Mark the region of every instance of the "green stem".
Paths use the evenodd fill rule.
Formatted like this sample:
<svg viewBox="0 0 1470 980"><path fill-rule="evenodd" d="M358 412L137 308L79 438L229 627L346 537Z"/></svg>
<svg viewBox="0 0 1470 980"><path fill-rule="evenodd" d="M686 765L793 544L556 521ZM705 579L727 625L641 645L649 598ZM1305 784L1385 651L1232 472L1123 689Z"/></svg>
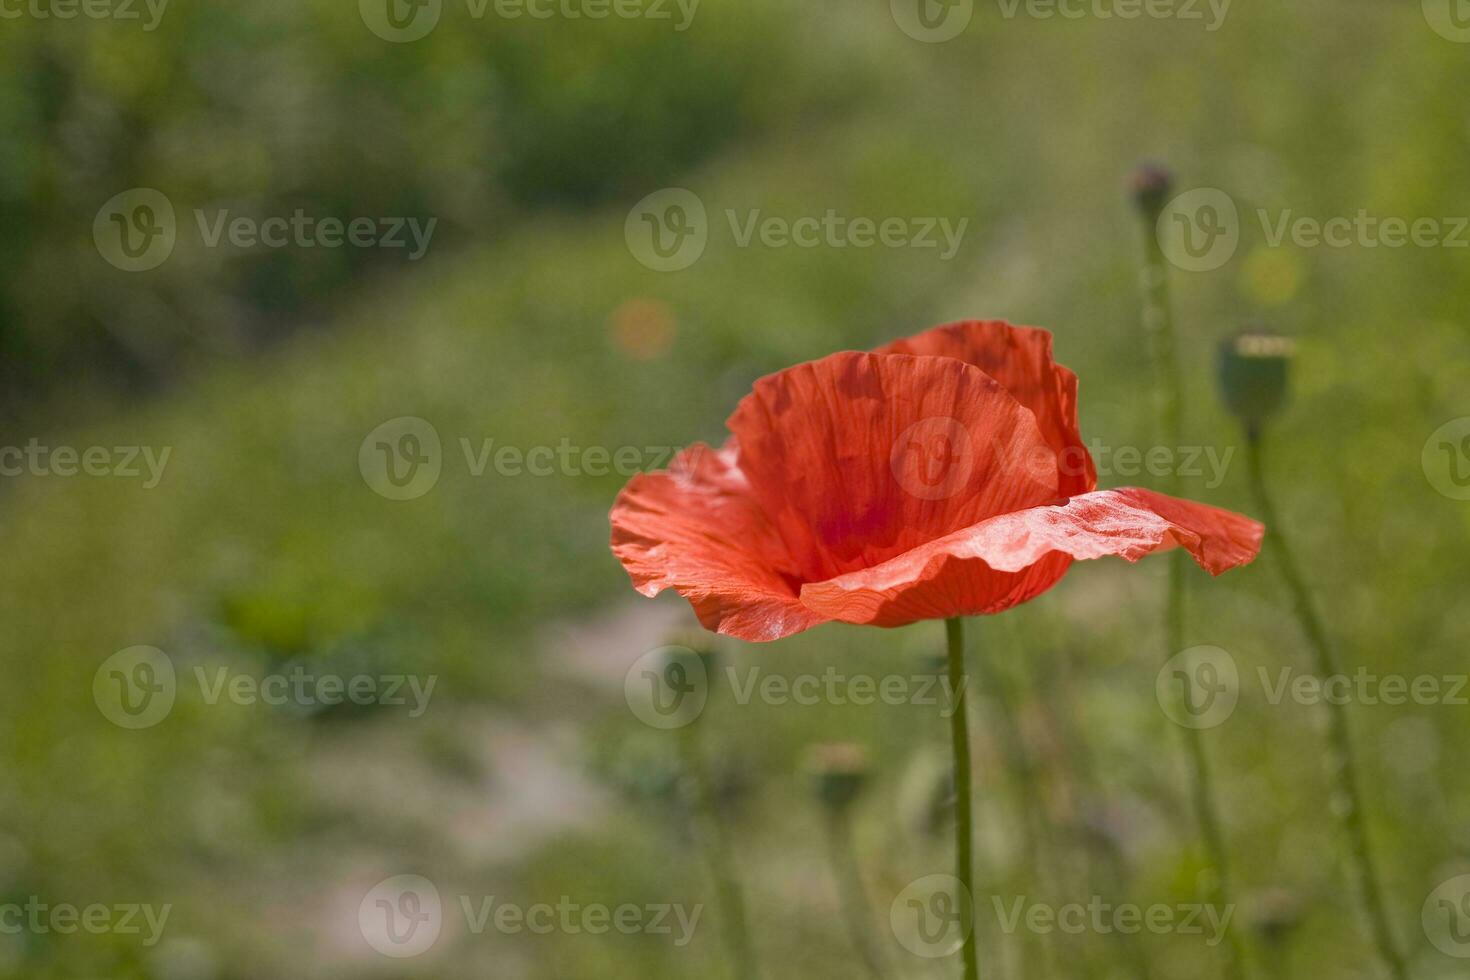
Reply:
<svg viewBox="0 0 1470 980"><path fill-rule="evenodd" d="M844 809L829 812L826 822L828 854L837 887L842 915L852 943L870 974L875 978L882 978L883 971L878 952L873 943L874 918L861 877L856 849L853 843L850 818Z"/></svg>
<svg viewBox="0 0 1470 980"><path fill-rule="evenodd" d="M948 659L948 673L953 700L951 706L951 735L954 765L956 864L956 876L963 888L962 905L969 919L962 948L965 980L979 980L975 913L975 894L973 864L973 829L971 763L966 702L966 687L962 619L955 617L946 620Z"/></svg>
<svg viewBox="0 0 1470 980"><path fill-rule="evenodd" d="M1144 221L1145 260L1142 277L1143 293L1143 323L1159 383L1156 387L1160 436L1168 446L1179 447L1182 437L1183 400L1165 258L1155 230L1158 214L1146 208L1142 210ZM1181 728L1190 771L1190 797L1211 872L1207 892L1210 902L1223 910L1230 907L1230 879L1226 845L1218 810L1210 762L1201 729ZM1165 616L1166 658L1175 655L1185 647L1186 557L1181 548L1168 553L1168 580ZM1229 976L1239 980L1245 976L1243 940L1232 930L1226 952ZM1171 469L1166 478L1164 491L1178 497L1180 488L1179 473Z"/></svg>
<svg viewBox="0 0 1470 980"><path fill-rule="evenodd" d="M730 848L723 822L720 818L712 779L704 760L696 721L682 729L680 741L686 770L693 784L696 819L701 826L705 854L725 923L724 935L731 966L731 975L738 980L754 980L758 976L742 890L734 874Z"/></svg>
<svg viewBox="0 0 1470 980"><path fill-rule="evenodd" d="M1366 823L1360 779L1346 707L1328 698L1329 773L1335 784L1340 821L1348 842L1359 898L1381 957L1395 980L1408 980L1407 968L1387 915L1377 865ZM1258 428L1247 430L1247 452L1250 480L1261 519L1269 530L1267 552L1271 555L1292 599L1294 612L1314 654L1316 671L1323 680L1340 674L1338 659L1317 612L1267 488L1264 473L1261 433Z"/></svg>

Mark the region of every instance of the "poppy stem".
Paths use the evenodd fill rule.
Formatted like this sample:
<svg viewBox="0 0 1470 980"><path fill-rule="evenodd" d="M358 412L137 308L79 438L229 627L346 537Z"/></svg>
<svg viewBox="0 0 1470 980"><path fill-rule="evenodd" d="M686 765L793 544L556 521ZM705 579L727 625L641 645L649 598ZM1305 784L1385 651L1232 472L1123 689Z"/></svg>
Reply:
<svg viewBox="0 0 1470 980"><path fill-rule="evenodd" d="M1325 699L1330 747L1327 770L1335 785L1335 807L1348 843L1357 892L1380 956L1395 980L1408 980L1407 968L1387 914L1379 873L1366 822L1359 769L1346 707L1335 699ZM1324 680L1340 674L1340 665L1277 515L1265 481L1261 433L1258 425L1247 428L1247 455L1250 480L1262 520L1271 531L1264 551L1270 553L1291 597L1296 617L1312 651L1318 675Z"/></svg>
<svg viewBox="0 0 1470 980"><path fill-rule="evenodd" d="M955 794L956 877L963 889L960 905L967 917L962 950L965 980L978 980L979 974L975 921L973 855L972 776L966 700L966 673L964 659L963 623L960 617L945 620L948 652L948 674L953 702L951 706L951 735L953 751L953 778Z"/></svg>
<svg viewBox="0 0 1470 980"><path fill-rule="evenodd" d="M1183 415L1182 383L1177 353L1165 255L1156 228L1163 203L1162 192L1155 197L1139 196L1139 210L1143 220L1145 258L1141 278L1143 290L1143 324L1150 348L1158 384L1159 437L1176 452L1182 441ZM1186 727L1182 729L1190 773L1192 806L1210 867L1209 901L1221 910L1231 907L1230 870L1210 762L1202 730ZM1184 649L1186 622L1186 555L1181 547L1166 555L1168 580L1165 617L1166 657L1172 657ZM1246 977L1244 941L1232 930L1226 952L1229 975L1237 980ZM1166 478L1164 492L1179 496L1179 472L1171 468Z"/></svg>
<svg viewBox="0 0 1470 980"><path fill-rule="evenodd" d="M724 920L723 934L730 959L730 973L737 980L756 980L758 975L747 920L743 893L734 873L726 831L719 814L713 780L705 763L697 720L684 728L679 739L686 769L692 784L695 816L704 840L703 848Z"/></svg>

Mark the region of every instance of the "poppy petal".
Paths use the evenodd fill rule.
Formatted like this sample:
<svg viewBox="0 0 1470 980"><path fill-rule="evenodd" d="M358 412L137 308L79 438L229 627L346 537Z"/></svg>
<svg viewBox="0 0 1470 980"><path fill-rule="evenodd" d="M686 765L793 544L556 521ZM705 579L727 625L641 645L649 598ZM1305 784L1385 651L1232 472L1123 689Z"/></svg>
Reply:
<svg viewBox="0 0 1470 980"><path fill-rule="evenodd" d="M1094 490L1097 482L1095 467L1080 435L1077 416L1078 380L1073 372L1053 361L1051 332L1039 328L1014 326L999 320L971 320L947 324L878 348L876 352L952 357L976 366L994 378L1035 415L1043 435L1058 457L1061 474L1060 496L1074 496Z"/></svg>
<svg viewBox="0 0 1470 980"><path fill-rule="evenodd" d="M802 587L801 601L820 616L848 622L892 627L924 619L998 612L1043 593L1060 579L1072 560L1116 555L1130 561L1181 544L1200 566L1215 574L1251 561L1259 551L1264 529L1261 524L1238 514L1135 487L1082 494L1065 502L1000 515L928 543L880 565Z"/></svg>
<svg viewBox="0 0 1470 980"><path fill-rule="evenodd" d="M752 641L774 640L825 622L825 618L800 604L797 580L780 541L752 497L742 473L734 466L735 449L732 445L717 451L698 443L678 454L668 470L638 475L621 492L611 511L612 548L640 593L651 597L671 588L688 600L705 628Z"/></svg>
<svg viewBox="0 0 1470 980"><path fill-rule="evenodd" d="M952 358L843 352L759 379L726 423L738 444L738 465L806 583L881 564L927 542L996 516L1058 499L1056 461L1033 416L995 380L977 368Z"/></svg>

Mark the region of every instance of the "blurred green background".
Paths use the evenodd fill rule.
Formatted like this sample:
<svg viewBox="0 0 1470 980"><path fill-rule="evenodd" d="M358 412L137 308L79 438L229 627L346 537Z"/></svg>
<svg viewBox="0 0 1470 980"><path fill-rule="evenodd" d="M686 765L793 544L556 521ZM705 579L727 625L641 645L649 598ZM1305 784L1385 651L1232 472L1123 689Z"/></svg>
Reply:
<svg viewBox="0 0 1470 980"><path fill-rule="evenodd" d="M38 17L36 4L6 6L0 46L0 446L168 448L162 479L25 472L0 478L0 902L171 905L162 939L32 930L0 934L0 976L212 980L264 977L716 977L729 975L719 911L687 803L677 733L640 723L623 697L627 668L690 621L680 600L638 598L608 550L607 510L626 475L560 466L546 476L473 468L463 447L637 447L640 467L660 464L659 448L721 438L723 418L758 375L844 348L865 348L946 320L982 316L1046 326L1081 381L1083 435L1107 447L1152 446L1154 389L1139 313L1140 224L1125 189L1139 159L1168 160L1180 188L1222 188L1239 207L1239 247L1219 268L1173 274L1190 445L1237 452L1220 480L1185 476L1184 495L1250 513L1239 435L1213 391L1213 356L1220 339L1258 321L1299 339L1291 400L1272 432L1272 472L1283 512L1348 669L1411 677L1465 674L1470 503L1439 492L1420 455L1440 424L1470 414L1469 251L1448 247L1272 245L1255 213L1446 219L1470 213L1470 47L1435 29L1437 5L1347 0L1189 8L1199 17L1044 16L995 0L925 10L969 20L952 40L923 41L905 4L703 0L690 17L512 18L447 0L431 33L402 44L378 35L371 3L173 1L157 20ZM1176 730L1158 706L1164 562L1080 564L1047 596L971 627L981 890L1047 902L1192 902L1202 869ZM857 848L888 976L958 976L954 962L913 957L888 931L888 902L915 878L950 869L941 783L947 724L932 706L740 703L721 679L699 724L766 977L847 976L862 969L846 936L803 758L817 741L866 745L874 773L854 812ZM1265 976L1377 977L1332 826L1318 707L1269 700L1256 671L1308 670L1307 653L1273 569L1261 562L1216 580L1191 572L1188 638L1229 650L1243 676L1239 706L1206 736L1233 858L1240 929ZM1465 977L1468 967L1430 943L1420 909L1438 884L1470 870L1470 706L1353 706L1393 920L1418 978ZM982 951L988 977L1215 977L1223 954L1194 935L1006 935L982 901ZM779 676L932 673L944 631L930 622L891 632L830 625L772 645L723 644L722 664ZM470 931L458 896L513 903L706 904L694 937ZM389 248L208 246L194 213L438 221L422 258ZM288 675L297 665L317 674L434 677L428 708L213 703L193 677ZM730 225L760 215L967 220L959 249L742 245ZM360 905L376 883L403 873L431 879L446 902L443 934L423 956L383 957L359 929ZM141 273L116 267L92 234L106 201L137 186L160 190L178 214L173 253ZM109 656L140 644L164 650L179 674L168 716L135 731L113 723L93 685ZM425 419L441 441L439 481L414 499L388 500L358 457L371 432L404 415ZM690 190L708 212L704 254L677 272L640 262L635 204L671 186ZM1160 484L1104 469L1102 485Z"/></svg>

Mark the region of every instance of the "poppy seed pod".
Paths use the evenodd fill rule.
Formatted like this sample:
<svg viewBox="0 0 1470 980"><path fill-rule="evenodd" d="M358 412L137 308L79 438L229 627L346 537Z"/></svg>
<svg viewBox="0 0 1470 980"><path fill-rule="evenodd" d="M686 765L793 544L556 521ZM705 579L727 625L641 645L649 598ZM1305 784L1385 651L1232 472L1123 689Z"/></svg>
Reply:
<svg viewBox="0 0 1470 980"><path fill-rule="evenodd" d="M1288 394L1288 367L1295 345L1291 339L1260 330L1248 330L1224 342L1221 347L1218 366L1222 397L1229 411L1238 417L1250 433L1257 433L1265 422L1281 408Z"/></svg>
<svg viewBox="0 0 1470 980"><path fill-rule="evenodd" d="M1169 197L1173 182L1173 175L1167 167L1157 162L1145 162L1137 165L1130 178L1130 190L1135 203L1143 214L1151 219L1156 218L1163 208Z"/></svg>
<svg viewBox="0 0 1470 980"><path fill-rule="evenodd" d="M833 812L844 812L860 794L866 783L870 771L867 753L861 746L851 743L825 743L812 747L807 756L806 768L812 780L813 790L824 807Z"/></svg>

